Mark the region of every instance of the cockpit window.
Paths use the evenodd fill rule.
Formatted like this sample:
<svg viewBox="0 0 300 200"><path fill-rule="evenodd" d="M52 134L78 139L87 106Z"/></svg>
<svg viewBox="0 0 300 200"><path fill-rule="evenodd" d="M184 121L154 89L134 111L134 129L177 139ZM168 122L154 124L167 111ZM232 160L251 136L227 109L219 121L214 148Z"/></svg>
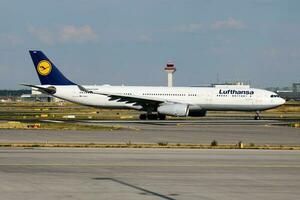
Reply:
<svg viewBox="0 0 300 200"><path fill-rule="evenodd" d="M279 95L271 95L271 98L275 98L280 97Z"/></svg>

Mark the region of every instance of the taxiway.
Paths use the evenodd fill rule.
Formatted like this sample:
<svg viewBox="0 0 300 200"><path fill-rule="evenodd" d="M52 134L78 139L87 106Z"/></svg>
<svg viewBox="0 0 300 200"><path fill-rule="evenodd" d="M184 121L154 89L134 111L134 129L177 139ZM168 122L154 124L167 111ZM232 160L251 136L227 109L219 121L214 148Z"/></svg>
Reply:
<svg viewBox="0 0 300 200"><path fill-rule="evenodd" d="M29 199L33 200L38 199L134 199L165 199L169 200L180 199L218 199L229 200L242 199L246 200L259 199L270 199L274 200L291 199L297 199L300 195L300 177L299 173L300 165L300 151L269 151L247 150L183 150L161 149L0 149L0 190L1 198L10 200Z"/></svg>
<svg viewBox="0 0 300 200"><path fill-rule="evenodd" d="M249 120L215 120L167 121L163 122L151 121L95 121L81 120L81 121L66 122L69 123L86 123L96 125L102 125L113 126L120 125L124 129L111 131L107 130L93 131L52 130L0 130L0 142L4 143L25 142L50 142L57 143L61 142L66 143L128 143L156 143L160 142L175 143L186 143L209 144L215 139L221 144L235 144L242 140L245 143L284 145L300 145L300 129L288 127L282 121L264 120L259 121ZM52 121L52 123L66 123L65 121Z"/></svg>

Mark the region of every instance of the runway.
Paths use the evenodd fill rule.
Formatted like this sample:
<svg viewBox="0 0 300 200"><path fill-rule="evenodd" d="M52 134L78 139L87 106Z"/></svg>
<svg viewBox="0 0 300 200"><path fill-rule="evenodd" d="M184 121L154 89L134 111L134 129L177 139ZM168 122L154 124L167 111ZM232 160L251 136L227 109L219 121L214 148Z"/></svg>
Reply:
<svg viewBox="0 0 300 200"><path fill-rule="evenodd" d="M244 199L271 199L275 200L290 199L297 199L300 195L300 177L299 173L300 167L300 151L268 151L246 150L184 150L150 149L0 149L0 188L1 198L13 200L26 199L41 199L45 200L52 199L143 199L167 199L171 200L178 199L221 199L225 200Z"/></svg>

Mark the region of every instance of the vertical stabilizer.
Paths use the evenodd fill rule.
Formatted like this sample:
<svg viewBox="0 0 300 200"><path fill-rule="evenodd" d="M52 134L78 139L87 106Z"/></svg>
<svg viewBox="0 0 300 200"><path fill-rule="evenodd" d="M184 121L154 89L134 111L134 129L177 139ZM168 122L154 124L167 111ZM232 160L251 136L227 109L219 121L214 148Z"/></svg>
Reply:
<svg viewBox="0 0 300 200"><path fill-rule="evenodd" d="M77 85L71 81L64 76L50 60L46 57L42 51L33 50L29 50L30 54L41 83L43 85Z"/></svg>

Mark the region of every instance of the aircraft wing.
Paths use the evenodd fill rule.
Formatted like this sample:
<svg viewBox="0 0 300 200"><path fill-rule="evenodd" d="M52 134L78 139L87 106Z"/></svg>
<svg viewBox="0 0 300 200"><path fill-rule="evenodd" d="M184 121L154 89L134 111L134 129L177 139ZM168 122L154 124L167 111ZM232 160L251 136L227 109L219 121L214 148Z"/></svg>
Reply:
<svg viewBox="0 0 300 200"><path fill-rule="evenodd" d="M149 97L133 95L128 95L113 93L98 92L94 92L94 94L98 94L108 96L110 101L114 101L115 100L119 102L124 102L130 104L136 105L140 105L144 107L146 107L150 105L156 106L162 103L166 102L166 100L158 98L153 97Z"/></svg>
<svg viewBox="0 0 300 200"><path fill-rule="evenodd" d="M165 100L160 98L144 96L132 95L128 95L115 93L101 92L96 92L90 91L83 86L81 85L77 85L80 90L89 93L97 94L102 95L109 97L110 102L111 101L124 102L129 104L133 104L135 106L141 105L140 106L144 107L142 108L146 108L150 106L154 106L156 107L160 104L168 101Z"/></svg>

